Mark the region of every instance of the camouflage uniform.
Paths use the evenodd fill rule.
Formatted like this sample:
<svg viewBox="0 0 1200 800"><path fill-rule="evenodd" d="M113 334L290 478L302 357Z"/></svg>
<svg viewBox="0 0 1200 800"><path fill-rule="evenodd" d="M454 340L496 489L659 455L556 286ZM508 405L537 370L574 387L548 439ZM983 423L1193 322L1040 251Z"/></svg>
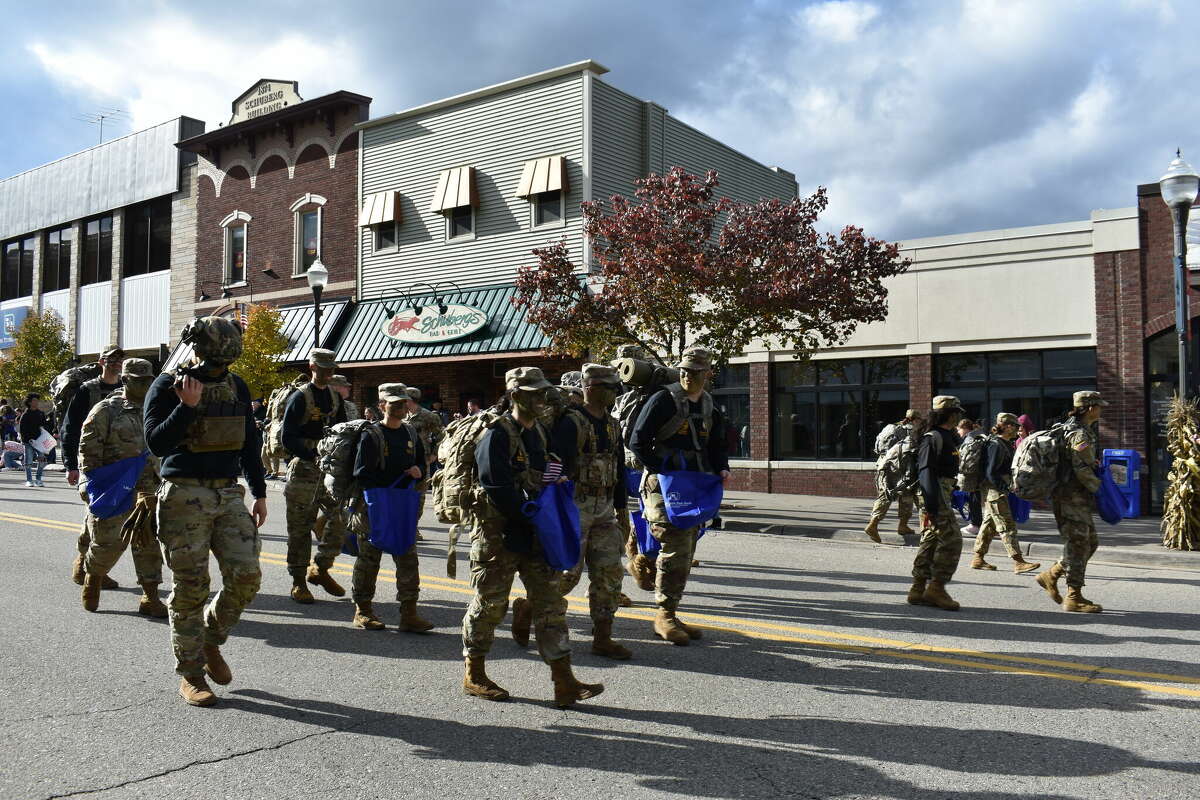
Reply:
<svg viewBox="0 0 1200 800"><path fill-rule="evenodd" d="M87 403L89 409L94 409L97 404L120 388L120 383L112 384L105 383L100 376L80 384L80 391L86 391L88 396ZM77 541L77 551L81 559L86 558L91 540L90 514L85 516L85 520ZM113 347L105 351L105 355L113 351Z"/></svg>
<svg viewBox="0 0 1200 800"><path fill-rule="evenodd" d="M891 506L892 502L882 469L883 460L885 455L881 453L876 466L875 481L877 492L877 498L872 508L870 522L873 526L877 526L884 518ZM898 529L902 532L911 531L909 523L914 511L915 493L901 493L895 497L898 507ZM910 422L905 422L897 426L906 430L908 438L914 443L917 436L915 425Z"/></svg>
<svg viewBox="0 0 1200 800"><path fill-rule="evenodd" d="M1021 555L1016 526L1009 503L1007 490L998 489L985 481L980 486L984 491L984 519L975 542L974 553L982 557L988 553L992 541L998 533L1008 555L1013 558Z"/></svg>
<svg viewBox="0 0 1200 800"><path fill-rule="evenodd" d="M125 458L138 456L146 451L141 404L126 401L123 389L118 389L94 406L83 424L79 448L79 464L85 479L80 482L80 494L86 498L86 473ZM122 527L132 510L128 512L102 520L88 512L85 524L90 540L84 561L85 570L89 575L105 576L118 561L127 544L122 534ZM158 585L162 580L162 555L156 543L143 541L135 536L131 546L138 583ZM137 496L148 495L153 513L153 497L159 485L157 458L151 454L138 480L134 491Z"/></svg>
<svg viewBox="0 0 1200 800"><path fill-rule="evenodd" d="M1065 572L1067 587L1080 589L1085 583L1086 565L1098 547L1098 538L1093 515L1096 503L1095 494L1101 484L1092 470L1098 465L1099 437L1095 426L1084 426L1074 418L1067 424L1064 439L1065 457L1069 459L1069 472L1067 480L1055 489L1052 495L1052 508L1064 546L1063 555L1058 565Z"/></svg>
<svg viewBox="0 0 1200 800"><path fill-rule="evenodd" d="M426 460L424 472L427 476L430 474L429 466L436 460L437 446L443 435L444 427L440 416L433 411L417 406L416 410L409 413L404 421L410 425L417 431L424 449ZM418 516L418 522L424 514L428 483L427 477L419 483L416 487L420 493ZM414 403L420 398L420 391L414 387L409 387L408 392Z"/></svg>
<svg viewBox="0 0 1200 800"><path fill-rule="evenodd" d="M912 574L915 579L937 581L943 583L950 581L958 566L963 544L963 537L955 519L955 512L952 505L952 496L955 486L955 478L942 478L937 482L940 489L939 508L931 519L931 526L923 529L918 546L918 551L913 563Z"/></svg>
<svg viewBox="0 0 1200 800"><path fill-rule="evenodd" d="M358 500L349 520L348 529L356 535L359 553L354 562L351 593L353 601L358 604L373 600L379 571L384 553L369 542L370 527L363 500ZM404 555L390 555L395 565L396 600L402 603L418 600L420 585L418 549L414 546Z"/></svg>
<svg viewBox="0 0 1200 800"><path fill-rule="evenodd" d="M957 435L938 426L922 435L918 448L918 472L923 504L923 514L929 518L929 525L922 530L912 569L914 581L907 601L913 604L928 603L947 610L958 610L959 604L945 593L943 585L951 580L958 566L963 544L952 503L952 497L960 465ZM963 411L958 397L941 395L933 398L934 411ZM936 498L937 508L931 515L928 510L929 504Z"/></svg>

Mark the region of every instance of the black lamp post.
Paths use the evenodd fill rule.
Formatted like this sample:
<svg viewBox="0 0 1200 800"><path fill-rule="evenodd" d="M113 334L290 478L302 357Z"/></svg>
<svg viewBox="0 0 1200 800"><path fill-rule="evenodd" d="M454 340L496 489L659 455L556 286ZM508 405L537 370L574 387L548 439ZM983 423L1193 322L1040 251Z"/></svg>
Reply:
<svg viewBox="0 0 1200 800"><path fill-rule="evenodd" d="M320 329L321 309L320 302L322 294L328 283L329 272L318 257L306 272L307 282L313 294L314 308L314 331L313 348L320 347Z"/></svg>
<svg viewBox="0 0 1200 800"><path fill-rule="evenodd" d="M1188 286L1186 260L1186 228L1191 207L1195 203L1200 185L1200 178L1189 164L1183 160L1179 150L1159 182L1161 195L1171 211L1174 231L1176 332L1178 339L1179 397L1184 400L1189 394L1188 384L1190 323L1188 307Z"/></svg>

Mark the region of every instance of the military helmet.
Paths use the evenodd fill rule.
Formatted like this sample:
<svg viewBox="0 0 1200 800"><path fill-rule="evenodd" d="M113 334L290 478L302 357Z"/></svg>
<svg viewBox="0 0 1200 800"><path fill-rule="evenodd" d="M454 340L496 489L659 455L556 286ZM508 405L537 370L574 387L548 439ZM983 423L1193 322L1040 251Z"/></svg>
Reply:
<svg viewBox="0 0 1200 800"><path fill-rule="evenodd" d="M242 353L242 330L235 322L221 317L210 316L197 318L185 327L181 340L190 342L196 355L203 360L211 363L228 365L237 359Z"/></svg>

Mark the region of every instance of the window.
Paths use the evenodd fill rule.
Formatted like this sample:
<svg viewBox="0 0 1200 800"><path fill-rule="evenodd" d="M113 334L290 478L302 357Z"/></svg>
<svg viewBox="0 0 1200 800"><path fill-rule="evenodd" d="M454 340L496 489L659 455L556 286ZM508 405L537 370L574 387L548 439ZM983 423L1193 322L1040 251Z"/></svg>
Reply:
<svg viewBox="0 0 1200 800"><path fill-rule="evenodd" d="M874 458L873 449L874 439L883 427L903 418L909 402L907 357L891 358L823 360L808 363L786 362L773 365L773 457L777 459L826 459L869 460Z"/></svg>
<svg viewBox="0 0 1200 800"><path fill-rule="evenodd" d="M1039 429L1060 420L1070 408L1073 392L1096 387L1096 352L1094 348L940 355L935 360L935 394L951 394L959 397L970 418L990 424L999 412L1029 415Z"/></svg>
<svg viewBox="0 0 1200 800"><path fill-rule="evenodd" d="M111 280L112 258L112 215L107 215L84 222L83 257L81 263L81 286L104 282Z"/></svg>
<svg viewBox="0 0 1200 800"><path fill-rule="evenodd" d="M398 224L393 221L373 226L374 238L374 249L376 252L396 249L398 240Z"/></svg>
<svg viewBox="0 0 1200 800"><path fill-rule="evenodd" d="M246 278L246 241L247 227L244 223L226 227L226 263L225 284L229 285L244 282Z"/></svg>
<svg viewBox="0 0 1200 800"><path fill-rule="evenodd" d="M295 275L303 275L319 256L320 211L316 209L298 213L299 253L295 271Z"/></svg>
<svg viewBox="0 0 1200 800"><path fill-rule="evenodd" d="M532 199L532 206L535 226L558 224L564 220L563 193L557 190L538 193Z"/></svg>
<svg viewBox="0 0 1200 800"><path fill-rule="evenodd" d="M729 458L750 458L750 411L749 378L750 366L746 364L728 365L715 374L712 381L711 391L715 404L721 412L726 422L726 435Z"/></svg>
<svg viewBox="0 0 1200 800"><path fill-rule="evenodd" d="M3 266L0 270L0 299L9 300L32 295L34 258L34 236L5 243L3 257Z"/></svg>
<svg viewBox="0 0 1200 800"><path fill-rule="evenodd" d="M169 197L132 206L127 209L125 219L125 255L122 267L122 277L136 276L169 269L171 256L171 201Z"/></svg>
<svg viewBox="0 0 1200 800"><path fill-rule="evenodd" d="M46 232L46 253L43 261L42 292L52 292L69 288L71 267L71 250L73 238L73 227L67 226Z"/></svg>
<svg viewBox="0 0 1200 800"><path fill-rule="evenodd" d="M447 238L474 238L474 208L470 206L460 206L447 213Z"/></svg>

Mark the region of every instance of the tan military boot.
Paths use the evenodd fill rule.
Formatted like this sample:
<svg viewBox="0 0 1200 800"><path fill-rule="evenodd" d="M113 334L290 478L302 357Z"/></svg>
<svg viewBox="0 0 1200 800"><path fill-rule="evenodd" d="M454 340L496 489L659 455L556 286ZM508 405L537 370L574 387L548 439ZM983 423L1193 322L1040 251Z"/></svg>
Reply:
<svg viewBox="0 0 1200 800"><path fill-rule="evenodd" d="M916 531L909 526L906 521L902 521L899 525L897 531L897 535L904 537L912 535L916 535Z"/></svg>
<svg viewBox="0 0 1200 800"><path fill-rule="evenodd" d="M228 685L232 680L232 672L220 651L217 645L204 644L203 649L206 662L205 673L215 682L221 685Z"/></svg>
<svg viewBox="0 0 1200 800"><path fill-rule="evenodd" d="M1063 609L1070 612L1097 613L1102 612L1102 606L1095 604L1083 597L1081 592L1081 588L1068 587L1067 596L1062 605Z"/></svg>
<svg viewBox="0 0 1200 800"><path fill-rule="evenodd" d="M702 638L703 634L701 629L691 626L676 616L676 622L688 635L691 640L697 640Z"/></svg>
<svg viewBox="0 0 1200 800"><path fill-rule="evenodd" d="M926 587L923 597L927 604L932 605L944 610L957 611L960 609L960 604L951 598L945 590L943 582L931 580Z"/></svg>
<svg viewBox="0 0 1200 800"><path fill-rule="evenodd" d="M189 705L205 707L215 705L218 701L217 697L206 684L205 677L201 676L186 676L182 678L178 692Z"/></svg>
<svg viewBox="0 0 1200 800"><path fill-rule="evenodd" d="M139 600L138 613L156 618L166 618L169 613L165 604L159 599L158 592L159 583L154 582L141 583L143 593Z"/></svg>
<svg viewBox="0 0 1200 800"><path fill-rule="evenodd" d="M1057 583L1064 571L1060 564L1057 562L1047 570L1040 573L1036 578L1037 583L1047 592L1052 600L1056 605L1062 603L1063 599L1058 587Z"/></svg>
<svg viewBox="0 0 1200 800"><path fill-rule="evenodd" d="M84 562L84 558L83 554L78 554L73 562L72 573L72 580L78 585L83 586L85 577Z"/></svg>
<svg viewBox="0 0 1200 800"><path fill-rule="evenodd" d="M687 646L690 642L690 637L685 629L680 624L673 610L659 608L657 615L653 623L653 630L657 636L677 646Z"/></svg>
<svg viewBox="0 0 1200 800"><path fill-rule="evenodd" d="M311 604L315 602L315 599L302 580L298 580L294 579L294 584L291 590L290 595L295 602L302 604Z"/></svg>
<svg viewBox="0 0 1200 800"><path fill-rule="evenodd" d="M401 614L398 629L403 632L418 633L425 633L435 628L434 624L421 617L418 612L416 599L409 599L401 602Z"/></svg>
<svg viewBox="0 0 1200 800"><path fill-rule="evenodd" d="M612 640L611 635L614 621L610 620L594 621L593 626L593 642L591 648L591 653L618 660L629 660L632 654L630 650L622 645Z"/></svg>
<svg viewBox="0 0 1200 800"><path fill-rule="evenodd" d="M379 620L374 613L371 601L364 601L355 604L356 610L352 622L352 627L368 630L383 630L387 626Z"/></svg>
<svg viewBox="0 0 1200 800"><path fill-rule="evenodd" d="M981 555L975 554L970 565L971 569L982 570L995 571L997 568L985 561Z"/></svg>
<svg viewBox="0 0 1200 800"><path fill-rule="evenodd" d="M570 655L549 663L554 687L554 704L561 709L571 707L575 702L592 698L600 695L604 690L603 684L587 684L579 682L574 676L571 667Z"/></svg>
<svg viewBox="0 0 1200 800"><path fill-rule="evenodd" d="M864 530L864 532L870 540L876 543L882 543L878 530L880 520L873 517L868 523Z"/></svg>
<svg viewBox="0 0 1200 800"><path fill-rule="evenodd" d="M926 581L922 579L914 579L913 583L908 591L906 599L907 603L914 605L925 605L924 595L926 588Z"/></svg>
<svg viewBox="0 0 1200 800"><path fill-rule="evenodd" d="M647 558L644 554L638 554L628 561L627 570L641 589L649 592L654 591L657 568L655 560Z"/></svg>
<svg viewBox="0 0 1200 800"><path fill-rule="evenodd" d="M102 576L96 576L89 573L85 575L85 579L81 593L81 598L84 609L90 612L95 612L98 608L102 584Z"/></svg>
<svg viewBox="0 0 1200 800"><path fill-rule="evenodd" d="M624 592L620 592L618 597L617 604L620 607L632 607L633 602Z"/></svg>
<svg viewBox="0 0 1200 800"><path fill-rule="evenodd" d="M528 598L515 598L512 604L512 613L511 634L514 641L523 648L528 646L532 622L532 607Z"/></svg>
<svg viewBox="0 0 1200 800"><path fill-rule="evenodd" d="M1034 571L1040 568L1040 563L1024 561L1022 554L1018 553L1013 556L1013 571L1017 574L1022 574Z"/></svg>
<svg viewBox="0 0 1200 800"><path fill-rule="evenodd" d="M310 564L307 573L307 582L321 587L329 594L336 597L341 597L345 595L345 591L343 587L335 581L326 568L319 567L314 564Z"/></svg>
<svg viewBox="0 0 1200 800"><path fill-rule="evenodd" d="M506 701L510 699L509 692L496 684L485 674L485 660L483 656L468 656L465 660L465 664L463 688L465 694L493 701Z"/></svg>

